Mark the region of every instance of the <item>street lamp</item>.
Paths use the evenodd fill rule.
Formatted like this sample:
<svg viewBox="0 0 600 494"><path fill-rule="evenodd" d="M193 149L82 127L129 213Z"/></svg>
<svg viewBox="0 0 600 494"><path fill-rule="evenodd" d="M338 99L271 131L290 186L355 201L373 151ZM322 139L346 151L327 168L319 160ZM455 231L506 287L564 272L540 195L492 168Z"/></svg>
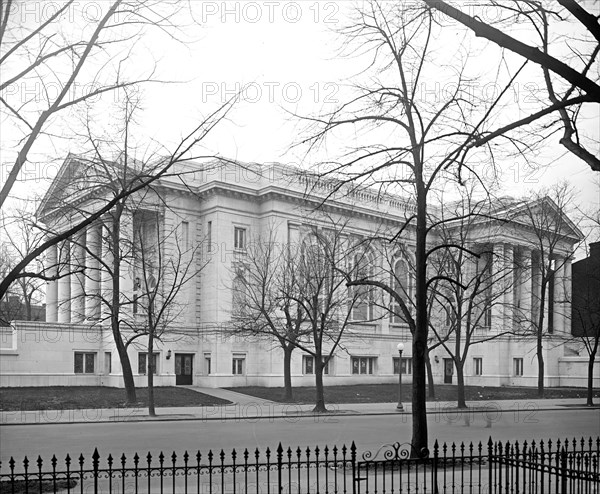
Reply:
<svg viewBox="0 0 600 494"><path fill-rule="evenodd" d="M404 409L402 402L402 355L404 348L404 344L401 342L397 344L397 349L399 353L399 359L398 363L399 377L398 399L398 403L396 409L398 411L403 413Z"/></svg>

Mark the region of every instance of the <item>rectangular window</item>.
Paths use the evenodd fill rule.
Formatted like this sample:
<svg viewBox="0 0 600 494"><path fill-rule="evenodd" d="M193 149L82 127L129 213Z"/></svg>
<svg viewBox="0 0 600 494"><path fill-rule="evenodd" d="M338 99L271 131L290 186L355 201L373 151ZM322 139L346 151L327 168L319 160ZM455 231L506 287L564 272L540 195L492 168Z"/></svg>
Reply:
<svg viewBox="0 0 600 494"><path fill-rule="evenodd" d="M402 375L412 375L412 357L402 357ZM393 357L393 373L398 375L399 371L398 366L400 357Z"/></svg>
<svg viewBox="0 0 600 494"><path fill-rule="evenodd" d="M492 312L491 308L487 308L485 309L484 318L484 327L490 328L491 327L492 319ZM486 303L487 306L491 303Z"/></svg>
<svg viewBox="0 0 600 494"><path fill-rule="evenodd" d="M513 359L514 371L514 375L517 376L523 376L523 358L515 358Z"/></svg>
<svg viewBox="0 0 600 494"><path fill-rule="evenodd" d="M189 249L189 222L183 220L181 224L182 228L182 248L185 250Z"/></svg>
<svg viewBox="0 0 600 494"><path fill-rule="evenodd" d="M95 374L95 361L96 355L95 353L75 352L74 357L74 372L78 374Z"/></svg>
<svg viewBox="0 0 600 494"><path fill-rule="evenodd" d="M207 245L207 252L212 252L212 221L208 221L207 224L207 231L206 235Z"/></svg>
<svg viewBox="0 0 600 494"><path fill-rule="evenodd" d="M375 374L376 370L376 365L377 357L352 357L351 360L352 370L352 374Z"/></svg>
<svg viewBox="0 0 600 494"><path fill-rule="evenodd" d="M148 364L147 356L147 352L140 352L138 355L138 374L143 375L147 374ZM158 357L159 353L153 353L152 364L152 370L153 376L157 374Z"/></svg>
<svg viewBox="0 0 600 494"><path fill-rule="evenodd" d="M483 373L482 358L480 357L477 357L473 358L473 374L476 376L481 376Z"/></svg>
<svg viewBox="0 0 600 494"><path fill-rule="evenodd" d="M314 374L314 357L312 356L305 356L307 355L303 356L303 373L306 374Z"/></svg>
<svg viewBox="0 0 600 494"><path fill-rule="evenodd" d="M105 367L105 374L109 375L112 371L112 361L111 352L105 352L105 359L104 363Z"/></svg>
<svg viewBox="0 0 600 494"><path fill-rule="evenodd" d="M241 355L234 355L232 361L232 374L237 375L244 375L245 373L245 356Z"/></svg>
<svg viewBox="0 0 600 494"><path fill-rule="evenodd" d="M234 248L240 250L245 250L246 248L246 229L241 227L235 227L234 230Z"/></svg>
<svg viewBox="0 0 600 494"><path fill-rule="evenodd" d="M315 374L314 357L310 355L303 355L303 374L308 375ZM329 374L330 364L332 359L330 358L328 362L325 365L323 369L323 374L327 375Z"/></svg>
<svg viewBox="0 0 600 494"><path fill-rule="evenodd" d="M206 353L205 355L204 353L205 370L205 374L209 376L212 372L212 365L211 367L212 362L211 355L210 353Z"/></svg>

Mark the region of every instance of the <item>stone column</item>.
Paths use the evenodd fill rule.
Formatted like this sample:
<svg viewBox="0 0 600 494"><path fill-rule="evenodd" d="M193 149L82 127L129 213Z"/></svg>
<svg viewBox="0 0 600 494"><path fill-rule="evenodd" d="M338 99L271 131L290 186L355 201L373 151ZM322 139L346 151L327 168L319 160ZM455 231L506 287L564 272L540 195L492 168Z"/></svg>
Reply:
<svg viewBox="0 0 600 494"><path fill-rule="evenodd" d="M540 259L540 255L538 251L532 250L532 277L531 290L532 294L531 301L531 319L533 323L537 325L539 317L541 297L541 282Z"/></svg>
<svg viewBox="0 0 600 494"><path fill-rule="evenodd" d="M564 303L563 304L563 315L564 313L563 331L570 335L571 333L571 309L572 295L571 291L572 271L572 261L570 257L564 262L563 281L562 290Z"/></svg>
<svg viewBox="0 0 600 494"><path fill-rule="evenodd" d="M110 269L101 268L101 293L104 300L111 302L112 298L112 290L113 284L112 280L113 260L114 259L113 252L111 248L111 237L112 221L110 217L105 220L110 227L103 226L102 230L101 249L101 256L103 263ZM107 325L111 323L107 320L110 316L110 308L106 303L101 303L101 317Z"/></svg>
<svg viewBox="0 0 600 494"><path fill-rule="evenodd" d="M504 271L502 274L502 288L504 291L503 298L498 300L499 304L501 301L504 305L505 329L512 329L514 323L515 297L514 297L516 278L514 256L514 245L504 244Z"/></svg>
<svg viewBox="0 0 600 494"><path fill-rule="evenodd" d="M87 229L86 236L87 255L85 260L86 266L86 278L85 282L86 302L85 312L87 320L97 320L100 316L100 282L101 278L100 263L102 236L102 225L92 225Z"/></svg>
<svg viewBox="0 0 600 494"><path fill-rule="evenodd" d="M71 314L71 276L64 276L58 280L58 317L57 319L59 323L69 323ZM71 269L70 260L70 242L66 240L59 245L59 262L58 264L59 274L65 274Z"/></svg>
<svg viewBox="0 0 600 494"><path fill-rule="evenodd" d="M133 317L134 266L134 255L133 248L134 236L133 215L131 211L126 210L121 214L120 225L121 253L120 279L121 311L128 317Z"/></svg>
<svg viewBox="0 0 600 494"><path fill-rule="evenodd" d="M46 322L57 322L58 318L58 281L48 281L46 287ZM57 272L58 250L57 246L53 245L47 250L46 265L46 272L49 277L56 276Z"/></svg>
<svg viewBox="0 0 600 494"><path fill-rule="evenodd" d="M74 236L71 246L71 263L73 271L81 271L71 276L71 322L78 323L83 322L85 318L85 271L84 273L86 256L85 246L86 236L85 232L81 232Z"/></svg>
<svg viewBox="0 0 600 494"><path fill-rule="evenodd" d="M566 261L564 256L557 256L555 261L556 265L556 270L554 276L554 333L562 333L565 329L565 320L568 315L565 311L566 310L565 297L565 265Z"/></svg>
<svg viewBox="0 0 600 494"><path fill-rule="evenodd" d="M521 322L522 329L526 329L530 325L532 314L532 281L533 275L532 250L525 247L521 249L521 275L519 281L521 285L521 291L519 304L520 308L519 315L519 319Z"/></svg>
<svg viewBox="0 0 600 494"><path fill-rule="evenodd" d="M554 277L549 278L550 274L550 270L557 264L550 259L546 259L546 263L544 267L540 265L540 269L546 271L547 280L545 290L544 317L542 330L549 333L554 331L554 322L552 327L552 331L548 331L549 327L550 318L549 317L549 310L551 305L550 300L552 294L551 287L554 282Z"/></svg>
<svg viewBox="0 0 600 494"><path fill-rule="evenodd" d="M501 297L500 293L503 289L504 285L505 269L505 246L501 243L497 243L493 245L492 275L493 284L492 282L491 293L492 312L491 325L495 331L503 331L505 324L505 312L503 302L503 294Z"/></svg>

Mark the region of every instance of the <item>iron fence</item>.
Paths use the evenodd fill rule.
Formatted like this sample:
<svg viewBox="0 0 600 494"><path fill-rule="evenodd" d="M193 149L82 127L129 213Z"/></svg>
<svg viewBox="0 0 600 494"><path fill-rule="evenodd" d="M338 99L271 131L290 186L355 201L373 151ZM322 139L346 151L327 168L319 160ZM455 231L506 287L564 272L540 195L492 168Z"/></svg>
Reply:
<svg viewBox="0 0 600 494"><path fill-rule="evenodd" d="M354 443L349 447L284 448L280 443L276 449L208 452L160 454L153 454L101 458L97 448L88 459L82 455L76 458L67 455L62 465L54 455L46 465L40 456L33 462L26 458L19 464L12 458L8 461L8 469L0 463L0 492L13 494L46 492L82 494L171 493L219 493L314 494L439 493L497 493L600 494L600 437L590 439L522 443L498 442L459 444L434 444L433 449L416 452L407 444L396 443L383 446L378 451L359 454Z"/></svg>

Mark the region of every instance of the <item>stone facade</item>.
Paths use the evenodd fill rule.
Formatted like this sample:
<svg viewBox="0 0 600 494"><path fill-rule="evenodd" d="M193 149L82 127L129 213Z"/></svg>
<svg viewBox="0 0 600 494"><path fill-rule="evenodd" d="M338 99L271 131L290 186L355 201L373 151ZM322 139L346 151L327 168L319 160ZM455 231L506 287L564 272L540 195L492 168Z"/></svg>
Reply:
<svg viewBox="0 0 600 494"><path fill-rule="evenodd" d="M170 238L165 232L178 232L163 244L166 252L174 252L175 240L197 247L197 273L178 295L178 303L184 308L156 346L156 385L190 384L213 387L252 385L283 386L283 353L274 341L231 336L233 267L243 260L246 244L272 233L280 244L299 242L313 228L331 229L331 222L343 221L348 235L358 238L393 236L416 209L410 201L365 190L354 191L333 182L316 181L314 177L287 166L221 163L206 165L187 163L186 188L175 180L162 180L152 196L137 200L136 206L125 212L121 230L123 241L134 239L136 226L143 211L158 211L160 234ZM48 251L47 258L50 269L60 269L60 260L75 260L87 269L46 285L46 323L14 322L11 328L2 328L0 386L51 385L91 385L122 386L122 374L103 301L111 297L111 278L101 266L110 260L108 237L100 224L93 224L76 238ZM500 302L491 306L486 326L476 331L501 334L495 339L472 347L464 369L467 385L536 385L537 375L534 340L518 331L519 321L535 317L537 298L533 295L541 275L531 230L520 215L516 201L498 205L497 212L515 219L509 223L484 221L472 226L470 245L486 245L495 257L510 273L510 289L501 294ZM395 382L396 343L405 342L403 371L410 382L411 366L411 335L407 324L392 318L384 307L374 307L370 321L354 321L341 349L335 353L325 378L325 385L360 383ZM570 261L573 245L581 235L575 227L567 229L555 252L557 270L552 285L551 330L544 344L547 386L585 385L585 367L574 361L563 341L570 332ZM314 377L304 352L295 349L292 358L292 376L294 386L313 385ZM128 351L137 385L145 385L145 336L131 342ZM52 187L40 209L40 217L55 229L68 222L68 215L57 215L52 198L61 192L59 186ZM432 371L436 382L454 381L443 345L431 352ZM121 273L121 300L134 301L139 278L134 263ZM408 261L414 248L414 229L409 225L398 240ZM124 305L122 317L134 327L140 316L130 303ZM384 273L385 256L376 247L373 263ZM63 168L72 171L77 165L77 158L69 156ZM95 200L80 193L80 204ZM437 309L433 317L438 321L444 318ZM509 283L505 277L494 284Z"/></svg>

